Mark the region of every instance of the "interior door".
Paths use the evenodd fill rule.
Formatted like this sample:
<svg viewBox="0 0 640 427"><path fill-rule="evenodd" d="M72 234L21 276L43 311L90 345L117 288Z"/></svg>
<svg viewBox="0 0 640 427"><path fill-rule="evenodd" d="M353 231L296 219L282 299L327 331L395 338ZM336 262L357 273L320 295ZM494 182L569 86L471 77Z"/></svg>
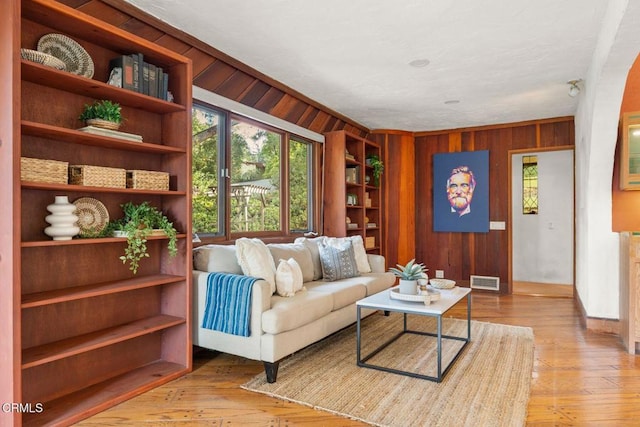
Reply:
<svg viewBox="0 0 640 427"><path fill-rule="evenodd" d="M564 150L511 153L512 183L511 187L512 207L511 233L512 237L512 282L515 293L519 283L536 286L544 291L544 285L554 285L567 287L568 295L572 294L574 279L574 150ZM531 194L523 189L523 159L526 155L529 166L533 155L537 164L537 208L533 209L534 213L525 213L523 206L523 194Z"/></svg>

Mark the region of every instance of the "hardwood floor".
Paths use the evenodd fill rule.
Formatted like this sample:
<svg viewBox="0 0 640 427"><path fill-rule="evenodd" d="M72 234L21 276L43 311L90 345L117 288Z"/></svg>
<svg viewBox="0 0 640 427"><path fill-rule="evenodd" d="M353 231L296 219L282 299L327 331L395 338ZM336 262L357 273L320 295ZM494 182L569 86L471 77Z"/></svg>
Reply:
<svg viewBox="0 0 640 427"><path fill-rule="evenodd" d="M535 335L535 362L527 422L528 426L640 426L640 356L633 356L625 352L618 336L587 331L581 325L578 311L572 299L516 295L500 296L478 293L472 297L472 317L476 320L532 327ZM139 396L77 424L81 426L111 425L156 426L337 426L343 427L361 426L365 424L243 390L239 386L255 375L263 373L261 364L232 356L205 351L194 354L194 371L189 375ZM465 314L463 306L458 305L448 313L455 317L461 317Z"/></svg>

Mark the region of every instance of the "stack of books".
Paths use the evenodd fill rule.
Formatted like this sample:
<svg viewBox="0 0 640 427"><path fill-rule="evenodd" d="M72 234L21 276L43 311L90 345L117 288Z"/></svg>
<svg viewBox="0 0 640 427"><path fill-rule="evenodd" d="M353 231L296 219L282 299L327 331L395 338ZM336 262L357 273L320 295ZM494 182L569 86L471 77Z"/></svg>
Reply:
<svg viewBox="0 0 640 427"><path fill-rule="evenodd" d="M98 135L111 137L116 138L124 139L135 142L142 142L143 140L142 135L133 134L109 129L101 128L93 126L87 126L82 128L78 129L80 131Z"/></svg>

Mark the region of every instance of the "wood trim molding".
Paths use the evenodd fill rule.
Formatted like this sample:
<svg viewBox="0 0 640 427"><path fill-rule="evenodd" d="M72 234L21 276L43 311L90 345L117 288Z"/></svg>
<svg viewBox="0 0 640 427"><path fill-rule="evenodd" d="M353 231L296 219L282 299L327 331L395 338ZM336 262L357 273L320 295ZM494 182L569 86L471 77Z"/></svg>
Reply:
<svg viewBox="0 0 640 427"><path fill-rule="evenodd" d="M414 137L430 136L450 133L455 132L469 132L489 130L518 127L523 126L536 125L560 122L571 120L573 120L574 116L562 116L564 117L559 117L531 120L511 123L495 124L482 126L462 128L437 130L433 131L428 131L414 132Z"/></svg>

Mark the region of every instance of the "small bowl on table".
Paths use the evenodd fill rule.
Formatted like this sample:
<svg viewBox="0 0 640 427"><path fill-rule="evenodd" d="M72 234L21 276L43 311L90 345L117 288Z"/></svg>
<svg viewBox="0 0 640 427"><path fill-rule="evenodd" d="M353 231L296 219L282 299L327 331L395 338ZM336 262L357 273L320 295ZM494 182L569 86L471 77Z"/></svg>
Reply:
<svg viewBox="0 0 640 427"><path fill-rule="evenodd" d="M456 283L454 280L447 279L441 278L432 278L434 279L430 279L430 286L436 289L451 289L455 287Z"/></svg>

